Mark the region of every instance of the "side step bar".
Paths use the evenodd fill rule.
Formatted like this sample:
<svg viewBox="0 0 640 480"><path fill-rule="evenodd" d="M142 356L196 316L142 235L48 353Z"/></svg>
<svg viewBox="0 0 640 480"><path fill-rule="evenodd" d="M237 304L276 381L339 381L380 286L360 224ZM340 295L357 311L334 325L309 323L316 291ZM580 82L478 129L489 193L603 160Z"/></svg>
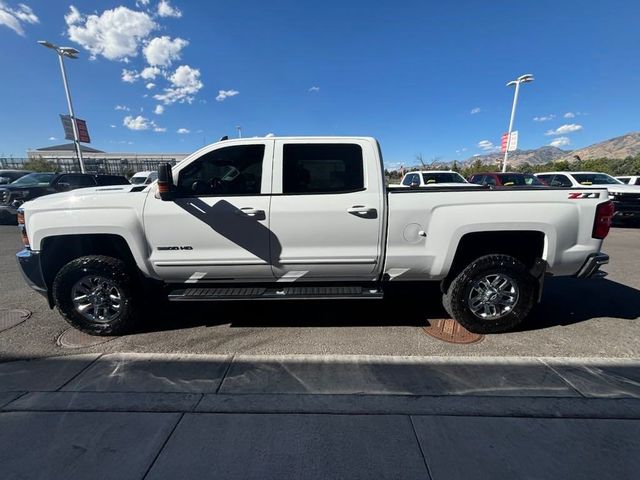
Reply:
<svg viewBox="0 0 640 480"><path fill-rule="evenodd" d="M298 300L307 299L379 299L383 298L382 288L372 287L350 286L297 286L295 287L209 287L202 288L194 287L173 289L168 296L169 301L209 301L232 300L263 300L294 299Z"/></svg>

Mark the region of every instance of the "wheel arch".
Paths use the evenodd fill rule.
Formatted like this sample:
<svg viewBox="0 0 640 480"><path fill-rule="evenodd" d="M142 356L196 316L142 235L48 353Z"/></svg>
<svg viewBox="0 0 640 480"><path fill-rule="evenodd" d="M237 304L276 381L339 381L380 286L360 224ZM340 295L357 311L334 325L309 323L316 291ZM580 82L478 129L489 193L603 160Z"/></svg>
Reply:
<svg viewBox="0 0 640 480"><path fill-rule="evenodd" d="M44 238L41 244L41 266L48 293L48 299L51 308L55 304L51 292L53 281L56 275L64 265L77 258L89 255L102 255L117 258L132 266L137 265L130 246L122 236L115 234L75 234L71 235L57 235Z"/></svg>
<svg viewBox="0 0 640 480"><path fill-rule="evenodd" d="M454 278L470 263L474 260L485 255L496 254L509 255L519 260L530 269L535 276L539 276L540 270L544 270L546 263L543 259L546 245L546 235L543 231L531 230L510 231L471 232L462 236L458 244L448 273L441 283L442 293L446 292Z"/></svg>

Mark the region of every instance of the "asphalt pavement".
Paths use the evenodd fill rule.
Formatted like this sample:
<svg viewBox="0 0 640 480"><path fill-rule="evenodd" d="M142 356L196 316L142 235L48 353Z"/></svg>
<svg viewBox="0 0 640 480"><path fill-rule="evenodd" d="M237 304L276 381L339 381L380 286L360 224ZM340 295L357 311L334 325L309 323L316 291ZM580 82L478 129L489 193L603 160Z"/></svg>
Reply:
<svg viewBox="0 0 640 480"><path fill-rule="evenodd" d="M605 242L604 251L611 255L611 263L604 269L610 274L604 279L579 280L570 278L551 278L546 282L543 303L536 308L527 322L516 332L487 336L479 343L468 345L449 344L425 335L423 328L431 320L444 316L436 289L400 288L399 292L382 301L249 302L200 305L175 304L159 316L150 314L138 332L87 348L71 349L59 346L57 340L69 327L56 311L50 310L42 297L29 289L21 278L14 256L21 244L16 227L0 226L0 309L27 309L33 312L31 318L12 328L0 332L0 360L6 360L81 353L110 353L125 352L277 355L281 354L447 356L601 357L640 358L640 228L614 228Z"/></svg>

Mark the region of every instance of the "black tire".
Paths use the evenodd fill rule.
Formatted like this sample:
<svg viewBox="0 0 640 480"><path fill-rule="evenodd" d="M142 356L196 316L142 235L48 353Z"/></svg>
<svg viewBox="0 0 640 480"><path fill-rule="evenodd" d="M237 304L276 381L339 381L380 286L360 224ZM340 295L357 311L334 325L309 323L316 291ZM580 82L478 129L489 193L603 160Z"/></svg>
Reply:
<svg viewBox="0 0 640 480"><path fill-rule="evenodd" d="M130 273L123 261L112 257L92 255L78 258L68 263L59 271L54 280L52 290L53 298L58 309L64 318L74 327L91 335L104 336L121 335L131 331L138 320L137 315L139 300L136 294L138 290L134 278ZM88 318L77 310L72 297L74 285L84 278L93 276L105 279L118 289L119 307L114 318L94 319ZM96 311L89 308L88 312Z"/></svg>
<svg viewBox="0 0 640 480"><path fill-rule="evenodd" d="M498 333L513 329L526 318L535 302L536 286L536 281L523 263L513 257L505 255L486 255L475 260L456 276L443 296L443 306L450 316L471 332L482 334ZM469 306L469 297L475 281L492 274L500 274L508 276L516 286L518 294L516 302L507 313L497 319L487 319L476 316Z"/></svg>

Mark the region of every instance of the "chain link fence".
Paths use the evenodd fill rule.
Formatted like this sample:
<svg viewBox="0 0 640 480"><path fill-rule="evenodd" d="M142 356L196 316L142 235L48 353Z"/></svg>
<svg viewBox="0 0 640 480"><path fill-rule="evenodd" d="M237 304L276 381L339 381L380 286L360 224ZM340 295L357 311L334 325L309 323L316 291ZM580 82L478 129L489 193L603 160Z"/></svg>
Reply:
<svg viewBox="0 0 640 480"><path fill-rule="evenodd" d="M139 171L156 171L159 165L165 163L176 164L176 159L172 157L162 158L155 158L83 158L84 161L86 173L99 174L103 174L124 175L128 177ZM46 161L51 164L52 171L67 173L75 173L80 172L80 166L78 160L74 158L62 158L38 157L37 160ZM0 169L25 169L25 164L31 160L36 160L35 158L0 158Z"/></svg>

